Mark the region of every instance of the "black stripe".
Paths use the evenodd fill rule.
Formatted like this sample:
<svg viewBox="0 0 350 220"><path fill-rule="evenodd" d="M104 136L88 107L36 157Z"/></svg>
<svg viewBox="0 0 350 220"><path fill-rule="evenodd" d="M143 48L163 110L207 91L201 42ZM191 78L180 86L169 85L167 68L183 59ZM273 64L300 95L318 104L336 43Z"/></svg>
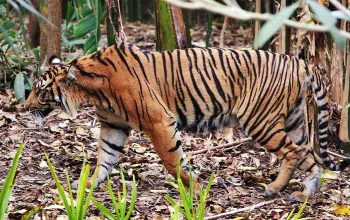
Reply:
<svg viewBox="0 0 350 220"><path fill-rule="evenodd" d="M117 71L115 64L107 57L108 58L105 58L108 63L113 67L114 71Z"/></svg>
<svg viewBox="0 0 350 220"><path fill-rule="evenodd" d="M176 145L172 148L167 151L169 152L173 152L177 150L178 150L181 145L181 141L179 139L176 143Z"/></svg>
<svg viewBox="0 0 350 220"><path fill-rule="evenodd" d="M124 149L123 151L124 146L119 146L115 144L111 143L106 140L101 138L101 139L104 143L108 145L108 147L109 147L115 151L118 151L120 153L124 153Z"/></svg>

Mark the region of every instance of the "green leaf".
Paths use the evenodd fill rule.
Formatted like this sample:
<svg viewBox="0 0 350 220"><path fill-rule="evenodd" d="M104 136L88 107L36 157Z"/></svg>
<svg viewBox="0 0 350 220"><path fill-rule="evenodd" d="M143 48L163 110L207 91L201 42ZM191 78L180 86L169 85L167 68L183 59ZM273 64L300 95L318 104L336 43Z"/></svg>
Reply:
<svg viewBox="0 0 350 220"><path fill-rule="evenodd" d="M39 207L34 207L30 212L26 214L21 217L21 220L28 220L32 218L40 209Z"/></svg>
<svg viewBox="0 0 350 220"><path fill-rule="evenodd" d="M111 220L115 220L116 219L112 212L110 211L103 205L99 202L97 201L93 198L91 198L91 200L94 204L101 212L104 216Z"/></svg>
<svg viewBox="0 0 350 220"><path fill-rule="evenodd" d="M14 90L16 98L21 102L23 102L25 97L25 91L24 76L22 72L21 72L17 74L14 83Z"/></svg>
<svg viewBox="0 0 350 220"><path fill-rule="evenodd" d="M92 198L92 196L96 183L99 172L99 168L100 168L99 166L95 169L91 184L88 195L87 195L83 209L83 212L82 217L84 218L86 214L89 204Z"/></svg>
<svg viewBox="0 0 350 220"><path fill-rule="evenodd" d="M316 16L322 23L323 24L328 27L331 34L337 44L339 48L344 50L345 48L346 41L344 37L342 37L339 31L336 26L337 19L333 16L332 15L330 11L325 7L312 0L308 0L308 3L313 11L314 11Z"/></svg>
<svg viewBox="0 0 350 220"><path fill-rule="evenodd" d="M298 212L293 218L293 220L297 220L301 218L300 217L302 214L306 206L308 200L307 198L301 207Z"/></svg>
<svg viewBox="0 0 350 220"><path fill-rule="evenodd" d="M26 1L22 0L16 0L16 2L17 2L23 7L39 18L46 22L48 24L52 26L54 26L49 20L36 9L35 8L35 7ZM14 4L13 0L7 0L10 4L11 1L13 5L13 2Z"/></svg>
<svg viewBox="0 0 350 220"><path fill-rule="evenodd" d="M24 76L25 80L25 89L27 90L31 90L32 88L32 84L33 86L31 79L27 78L29 77Z"/></svg>
<svg viewBox="0 0 350 220"><path fill-rule="evenodd" d="M44 153L49 167L51 174L55 182L58 192L60 199L62 200L66 210L67 215L72 219L72 215L73 216L71 208L68 202L68 200L66 196L63 188L61 184L58 179L57 175L53 166L46 153L46 152Z"/></svg>
<svg viewBox="0 0 350 220"><path fill-rule="evenodd" d="M299 1L295 3L288 6L283 10L282 10L274 16L269 21L265 23L255 38L253 47L255 48L259 48L263 46L281 27L286 19L288 19L294 12L299 6Z"/></svg>
<svg viewBox="0 0 350 220"><path fill-rule="evenodd" d="M75 12L73 4L71 1L67 1L66 19L66 28L68 25L72 20L74 16L74 12Z"/></svg>
<svg viewBox="0 0 350 220"><path fill-rule="evenodd" d="M83 50L84 54L87 54L97 51L97 47L95 43L95 38L94 34L90 36L84 45Z"/></svg>
<svg viewBox="0 0 350 220"><path fill-rule="evenodd" d="M92 13L82 18L84 19L79 20L75 26L73 28L73 37L76 38L80 38L84 36L88 33L90 33L95 29L96 25L96 18L94 14Z"/></svg>
<svg viewBox="0 0 350 220"><path fill-rule="evenodd" d="M117 214L118 212L119 214L119 206L118 206L116 198L113 192L113 190L110 179L109 174L107 174L107 182L109 195L112 201L114 208Z"/></svg>
<svg viewBox="0 0 350 220"><path fill-rule="evenodd" d="M68 174L68 170L66 170L66 176L68 187L69 192L69 196L71 207L72 215L75 220L76 217L76 213L74 205L74 200L71 186L70 179Z"/></svg>
<svg viewBox="0 0 350 220"><path fill-rule="evenodd" d="M96 47L98 47L98 44L100 40L101 36L101 32L100 27L102 20L102 8L101 1L99 0L95 0L95 9L94 11L96 19L95 33Z"/></svg>
<svg viewBox="0 0 350 220"><path fill-rule="evenodd" d="M17 151L13 160L12 165L7 175L1 190L0 195L0 219L5 219L5 214L10 196L13 188L14 186L16 176L16 172L19 160L24 144L22 142L17 150Z"/></svg>
<svg viewBox="0 0 350 220"><path fill-rule="evenodd" d="M14 28L15 27L15 23L14 22L9 20L5 20L2 24L2 25L5 30L9 30Z"/></svg>
<svg viewBox="0 0 350 220"><path fill-rule="evenodd" d="M38 48L34 48L33 47L32 52L36 60L39 61L40 59L40 52Z"/></svg>
<svg viewBox="0 0 350 220"><path fill-rule="evenodd" d="M134 208L136 201L137 195L136 182L135 177L133 174L132 190L131 200L128 212L125 218L125 219L129 219L129 218L131 215Z"/></svg>
<svg viewBox="0 0 350 220"><path fill-rule="evenodd" d="M0 5L0 14L2 14L6 12L6 8L2 5Z"/></svg>

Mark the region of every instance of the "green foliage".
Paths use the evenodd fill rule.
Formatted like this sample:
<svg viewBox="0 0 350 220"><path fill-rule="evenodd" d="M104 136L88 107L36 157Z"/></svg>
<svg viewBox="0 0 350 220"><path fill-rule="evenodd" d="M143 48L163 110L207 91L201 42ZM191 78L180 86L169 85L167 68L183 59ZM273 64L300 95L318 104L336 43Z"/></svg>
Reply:
<svg viewBox="0 0 350 220"><path fill-rule="evenodd" d="M109 195L112 201L115 212L115 214L114 214L104 206L104 205L92 198L92 201L96 206L103 214L105 217L112 220L117 219L121 220L125 220L129 219L135 206L137 195L135 178L133 175L132 189L131 196L131 200L129 208L127 210L127 191L124 177L123 172L121 172L122 182L122 195L119 191L117 194L117 198L115 197L109 176L107 174L108 185L108 189Z"/></svg>
<svg viewBox="0 0 350 220"><path fill-rule="evenodd" d="M208 197L212 183L214 179L214 174L213 172L204 191L203 190L202 186L200 186L199 191L199 201L195 202L195 196L194 187L193 183L194 183L192 175L190 170L189 192L187 193L184 185L181 179L179 170L178 168L177 183L182 205L182 209L178 203L177 203L168 195L165 196L166 200L171 204L174 210L171 215L171 219L178 219L178 211L180 211L188 220L197 219L201 220L204 219L206 201Z"/></svg>
<svg viewBox="0 0 350 220"><path fill-rule="evenodd" d="M302 206L300 208L298 212L293 216L295 209L295 208L290 212L286 219L287 220L306 220L311 218L300 218L300 217L302 214L307 204L307 201L309 200L306 199Z"/></svg>
<svg viewBox="0 0 350 220"><path fill-rule="evenodd" d="M282 10L278 13L264 25L263 26L256 37L255 38L253 47L255 48L259 48L263 46L282 26L285 20L287 20L294 12L298 7L299 5L299 1L297 2L288 6L283 10Z"/></svg>
<svg viewBox="0 0 350 220"><path fill-rule="evenodd" d="M308 0L308 3L318 19L326 26L327 26L332 36L340 49L345 49L346 40L341 36L339 31L336 26L337 20L331 13L328 9L323 6L312 0Z"/></svg>
<svg viewBox="0 0 350 220"><path fill-rule="evenodd" d="M75 199L74 199L70 181L67 169L66 172L66 177L68 185L68 191L69 195L66 195L63 187L59 181L54 167L49 159L47 154L45 152L45 156L52 176L55 182L56 186L58 190L59 196L63 203L67 214L70 220L83 220L86 214L88 206L92 198L92 194L95 186L98 172L98 168L96 171L92 179L92 183L90 187L89 192L86 196L85 192L87 188L88 178L90 170L90 165L86 165L85 158L84 159L83 166L80 174L77 194Z"/></svg>
<svg viewBox="0 0 350 220"><path fill-rule="evenodd" d="M88 54L97 51L99 42L101 38L101 31L100 27L102 22L103 10L101 0L80 0L78 1L74 1L74 4L68 3L67 8L67 13L65 26L62 33L63 45L70 48L76 45L83 45L83 50L84 54Z"/></svg>
<svg viewBox="0 0 350 220"><path fill-rule="evenodd" d="M17 168L19 161L20 155L22 151L24 145L25 144L21 143L16 153L11 167L6 178L1 190L0 195L0 219L5 219L5 214L8 204L9 199L15 183L16 174Z"/></svg>
<svg viewBox="0 0 350 220"><path fill-rule="evenodd" d="M283 10L282 10L274 16L267 22L265 24L261 29L258 34L255 38L253 46L256 48L262 47L277 31L281 28L283 24L295 11L298 8L300 1L295 2L295 3L288 6ZM315 14L316 18L320 21L326 26L337 44L339 48L344 49L346 40L340 33L339 29L336 26L337 21L336 16L331 13L327 8L313 0L307 0L308 4Z"/></svg>

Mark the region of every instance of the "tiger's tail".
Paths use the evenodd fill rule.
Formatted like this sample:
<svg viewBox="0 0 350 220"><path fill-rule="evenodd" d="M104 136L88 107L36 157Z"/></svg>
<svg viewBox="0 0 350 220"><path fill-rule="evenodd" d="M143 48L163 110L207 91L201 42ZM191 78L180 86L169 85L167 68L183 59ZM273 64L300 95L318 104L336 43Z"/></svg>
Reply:
<svg viewBox="0 0 350 220"><path fill-rule="evenodd" d="M329 113L328 111L329 107L329 102L327 94L327 90L325 85L321 78L321 75L317 71L319 70L314 69L305 62L307 74L307 79L312 88L313 92L314 98L318 107L318 114L317 118L318 122L318 128L320 151L320 155L322 159L324 165L333 171L339 171L343 170L350 165L350 158L345 159L338 164L335 164L333 160L329 156L327 151L328 143L328 135Z"/></svg>

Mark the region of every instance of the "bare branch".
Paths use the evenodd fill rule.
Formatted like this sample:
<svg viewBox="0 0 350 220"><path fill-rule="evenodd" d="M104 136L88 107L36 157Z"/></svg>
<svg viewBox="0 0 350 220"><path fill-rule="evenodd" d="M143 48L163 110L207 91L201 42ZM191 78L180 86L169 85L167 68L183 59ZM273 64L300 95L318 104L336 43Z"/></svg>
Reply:
<svg viewBox="0 0 350 220"><path fill-rule="evenodd" d="M231 17L235 19L242 20L261 20L266 21L274 18L274 15L267 13L262 14L258 13L252 12L247 11L240 8L235 4L233 4L230 6L224 5L211 0L193 0L189 1L177 0L165 0L168 2L182 8L191 9L202 9L226 16ZM318 32L328 32L329 28L323 25L310 24L302 23L288 19L284 21L285 26L286 25L293 28L306 30ZM342 30L339 30L340 34L345 38L350 39L350 33ZM346 8L346 10L350 13Z"/></svg>

